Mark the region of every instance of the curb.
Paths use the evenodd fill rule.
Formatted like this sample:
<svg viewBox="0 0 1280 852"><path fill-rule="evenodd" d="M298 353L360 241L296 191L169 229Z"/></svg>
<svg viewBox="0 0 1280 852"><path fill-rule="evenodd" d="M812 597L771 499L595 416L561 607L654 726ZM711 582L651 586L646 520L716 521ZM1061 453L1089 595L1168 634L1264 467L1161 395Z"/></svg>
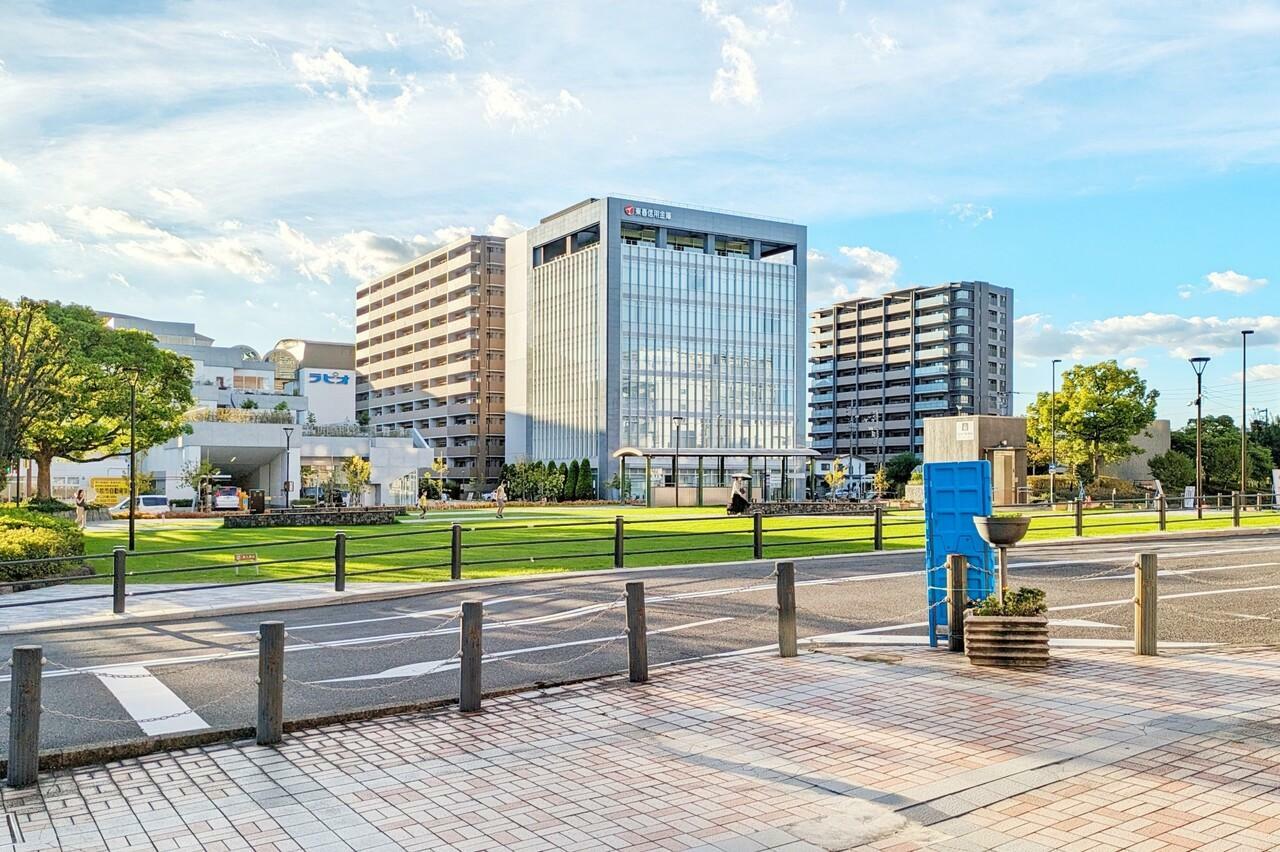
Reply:
<svg viewBox="0 0 1280 852"><path fill-rule="evenodd" d="M88 628L170 623L245 614L292 611L356 603L374 603L389 600L445 594L505 584L624 575L645 572L659 572L732 566L745 567L763 567L780 560L770 559L723 562L552 572L422 584L404 584L399 588L331 593L325 597L232 605L199 610L188 610L147 615L97 616L74 622L59 621L0 627L0 637L33 633L57 633ZM1280 536L1280 527L1243 527L1211 530L1187 530L1038 540L1019 545L1017 551L1087 542L1138 543L1159 539L1197 536L1210 538ZM922 548L915 547L794 558L789 561L806 564L829 560L847 560L924 552Z"/></svg>

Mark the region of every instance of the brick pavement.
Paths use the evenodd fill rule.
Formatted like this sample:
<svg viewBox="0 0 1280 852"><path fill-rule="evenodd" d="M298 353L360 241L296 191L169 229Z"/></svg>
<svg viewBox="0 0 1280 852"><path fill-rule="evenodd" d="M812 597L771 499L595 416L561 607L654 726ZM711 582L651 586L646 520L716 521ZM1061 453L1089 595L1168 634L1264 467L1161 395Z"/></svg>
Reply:
<svg viewBox="0 0 1280 852"><path fill-rule="evenodd" d="M3 792L11 834L19 849L580 849L1027 849L1280 848L1280 651L1270 649L1186 652L1141 659L1119 651L1064 650L1044 672L1011 672L971 668L958 656L922 649L826 649L791 660L758 654L653 670L654 682L638 687L617 679L490 699L484 713L468 717L445 711L339 725L289 737L280 749L244 744L216 746L45 775L37 789Z"/></svg>

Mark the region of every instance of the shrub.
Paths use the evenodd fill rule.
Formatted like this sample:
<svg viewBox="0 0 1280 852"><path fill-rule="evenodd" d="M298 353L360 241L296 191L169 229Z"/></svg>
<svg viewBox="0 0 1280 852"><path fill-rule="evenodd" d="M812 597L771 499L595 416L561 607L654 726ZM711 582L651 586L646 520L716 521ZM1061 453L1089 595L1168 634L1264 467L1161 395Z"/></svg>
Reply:
<svg viewBox="0 0 1280 852"><path fill-rule="evenodd" d="M313 498L294 498L291 502L291 506L296 507L314 507L317 501Z"/></svg>
<svg viewBox="0 0 1280 852"><path fill-rule="evenodd" d="M1108 476L1101 476L1086 484L1085 490L1086 496L1095 500L1111 500L1113 488L1117 499L1134 499L1148 496L1146 491L1126 480ZM1055 477L1055 490L1057 499L1061 501L1074 499L1078 493L1078 479L1070 474L1060 474ZM1027 485L1032 493L1047 500L1049 489L1049 475L1033 475L1027 477Z"/></svg>
<svg viewBox="0 0 1280 852"><path fill-rule="evenodd" d="M1031 617L1047 614L1047 607L1044 591L1036 588L1022 587L1014 591L1006 591L1002 606L998 592L992 595L974 606L974 616L998 616Z"/></svg>
<svg viewBox="0 0 1280 852"><path fill-rule="evenodd" d="M55 498L33 498L22 504L22 508L36 512L54 514L64 512L70 512L74 510L74 506L63 502Z"/></svg>
<svg viewBox="0 0 1280 852"><path fill-rule="evenodd" d="M67 561L41 562L0 565L0 581L15 581L60 575L69 567L79 564L78 557L84 554L84 536L72 520L53 517L39 512L18 509L0 511L0 563L63 556L70 557Z"/></svg>

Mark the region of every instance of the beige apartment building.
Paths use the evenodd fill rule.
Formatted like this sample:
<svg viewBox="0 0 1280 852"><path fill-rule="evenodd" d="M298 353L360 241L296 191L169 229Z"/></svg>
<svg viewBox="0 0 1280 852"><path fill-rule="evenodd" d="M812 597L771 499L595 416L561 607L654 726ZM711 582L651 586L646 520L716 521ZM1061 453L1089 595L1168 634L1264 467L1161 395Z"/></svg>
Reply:
<svg viewBox="0 0 1280 852"><path fill-rule="evenodd" d="M464 492L496 487L504 460L505 278L504 238L488 236L468 236L436 249L387 275L359 287L356 302L356 410L378 434L408 432L426 443L448 462L444 476L461 484Z"/></svg>

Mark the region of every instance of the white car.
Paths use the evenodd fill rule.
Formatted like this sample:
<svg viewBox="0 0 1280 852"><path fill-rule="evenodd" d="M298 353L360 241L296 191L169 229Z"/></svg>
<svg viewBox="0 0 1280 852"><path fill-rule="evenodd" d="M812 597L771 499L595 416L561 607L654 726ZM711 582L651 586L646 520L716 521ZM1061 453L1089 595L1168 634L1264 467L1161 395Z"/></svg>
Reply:
<svg viewBox="0 0 1280 852"><path fill-rule="evenodd" d="M169 511L168 498L164 495L138 495L135 507L135 514L161 514ZM128 512L129 498L126 497L113 506L110 511L114 513Z"/></svg>

